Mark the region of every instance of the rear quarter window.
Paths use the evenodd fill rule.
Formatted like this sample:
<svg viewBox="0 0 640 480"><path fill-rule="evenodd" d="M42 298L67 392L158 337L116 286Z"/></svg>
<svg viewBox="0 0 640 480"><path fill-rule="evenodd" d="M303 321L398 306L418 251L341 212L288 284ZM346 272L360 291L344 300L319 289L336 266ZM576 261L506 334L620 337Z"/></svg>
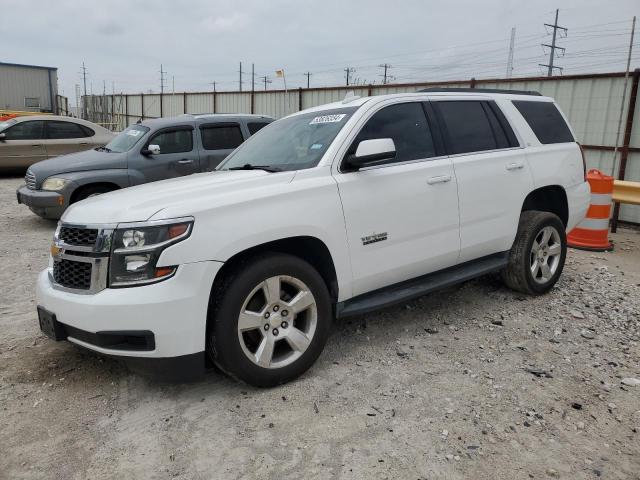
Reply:
<svg viewBox="0 0 640 480"><path fill-rule="evenodd" d="M513 101L512 103L522 115L538 139L543 144L548 144L574 142L575 140L566 122L553 102L525 101Z"/></svg>

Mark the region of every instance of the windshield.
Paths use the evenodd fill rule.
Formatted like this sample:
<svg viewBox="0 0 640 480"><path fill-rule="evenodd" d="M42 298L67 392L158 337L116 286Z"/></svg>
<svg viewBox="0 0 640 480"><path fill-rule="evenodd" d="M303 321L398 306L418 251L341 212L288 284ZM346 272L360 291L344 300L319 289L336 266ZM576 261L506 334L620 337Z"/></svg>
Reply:
<svg viewBox="0 0 640 480"><path fill-rule="evenodd" d="M9 119L11 120L0 121L0 132L4 131L4 130L18 122L14 119Z"/></svg>
<svg viewBox="0 0 640 480"><path fill-rule="evenodd" d="M358 107L345 108L314 112L285 118L272 123L262 129L234 151L218 168L218 170L236 169L251 165L274 168L281 171L306 169L316 166L340 130Z"/></svg>
<svg viewBox="0 0 640 480"><path fill-rule="evenodd" d="M129 151L150 129L144 126L136 124L127 128L110 141L106 146L107 150L117 153L121 153Z"/></svg>

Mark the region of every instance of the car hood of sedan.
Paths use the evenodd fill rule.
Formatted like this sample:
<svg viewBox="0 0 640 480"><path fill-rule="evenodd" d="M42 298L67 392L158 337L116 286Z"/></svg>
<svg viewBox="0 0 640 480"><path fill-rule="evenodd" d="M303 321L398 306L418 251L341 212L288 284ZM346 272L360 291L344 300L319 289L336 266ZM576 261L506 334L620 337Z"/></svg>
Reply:
<svg viewBox="0 0 640 480"><path fill-rule="evenodd" d="M38 180L54 175L82 171L105 169L112 169L127 168L127 153L118 153L92 149L80 152L60 156L39 162L31 166L29 170L36 175Z"/></svg>

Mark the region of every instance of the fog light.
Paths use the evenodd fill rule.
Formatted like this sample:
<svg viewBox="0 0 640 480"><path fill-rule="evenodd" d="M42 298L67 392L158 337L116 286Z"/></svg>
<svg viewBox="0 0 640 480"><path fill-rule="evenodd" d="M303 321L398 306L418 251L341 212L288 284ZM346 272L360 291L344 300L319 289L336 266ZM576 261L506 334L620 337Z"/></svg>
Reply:
<svg viewBox="0 0 640 480"><path fill-rule="evenodd" d="M148 254L144 254L142 255L129 255L124 258L125 264L125 268L127 272L136 272L143 271L148 266L151 256Z"/></svg>

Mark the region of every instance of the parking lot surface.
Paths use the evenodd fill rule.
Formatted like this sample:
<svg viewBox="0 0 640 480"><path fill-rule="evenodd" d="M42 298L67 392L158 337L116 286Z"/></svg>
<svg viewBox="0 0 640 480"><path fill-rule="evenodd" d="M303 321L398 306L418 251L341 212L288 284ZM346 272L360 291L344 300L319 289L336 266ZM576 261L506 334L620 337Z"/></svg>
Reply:
<svg viewBox="0 0 640 480"><path fill-rule="evenodd" d="M562 278L549 295L531 298L505 289L496 277L486 277L393 308L337 323L326 349L315 366L300 379L282 387L262 390L239 384L212 370L197 383L167 384L131 373L118 361L93 354L65 342L54 343L38 332L33 283L46 264L55 223L40 219L14 200L20 178L0 178L0 478L53 478L306 479L476 479L581 478L640 479L640 388L628 379L640 379L640 233L626 229L612 236L617 245L613 253L594 253L571 250Z"/></svg>

